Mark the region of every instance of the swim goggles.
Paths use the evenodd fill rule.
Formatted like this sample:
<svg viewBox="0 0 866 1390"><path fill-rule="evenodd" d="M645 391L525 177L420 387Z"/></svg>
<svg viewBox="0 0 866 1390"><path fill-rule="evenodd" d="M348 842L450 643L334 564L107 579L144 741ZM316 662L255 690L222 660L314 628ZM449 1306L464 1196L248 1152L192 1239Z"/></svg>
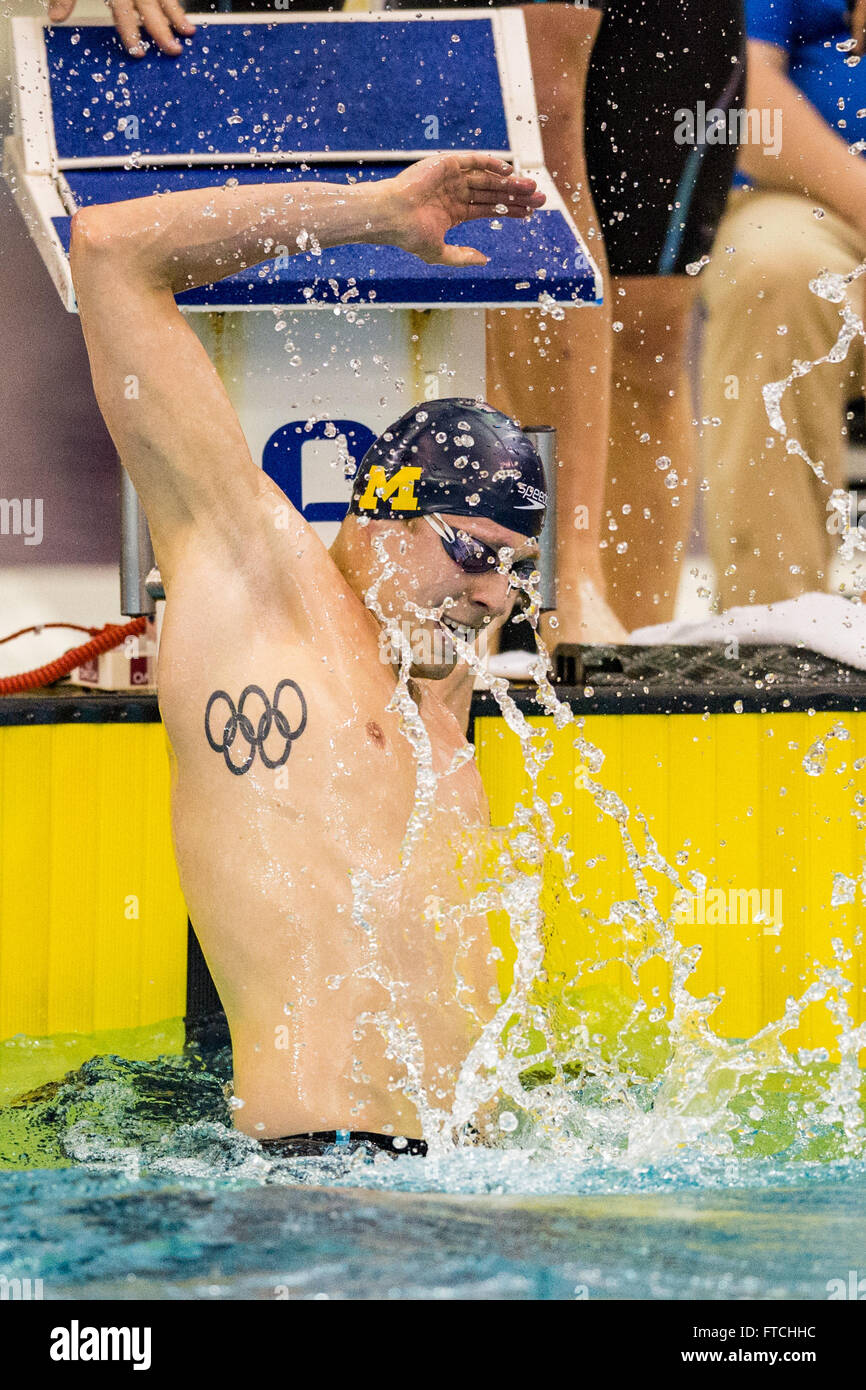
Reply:
<svg viewBox="0 0 866 1390"><path fill-rule="evenodd" d="M501 563L499 550L462 531L454 531L439 513L425 514L424 518L439 537L443 548L452 560L466 573L475 574L487 572L490 566L499 567ZM521 582L526 584L538 568L537 556L530 556L520 560L510 566L508 572Z"/></svg>

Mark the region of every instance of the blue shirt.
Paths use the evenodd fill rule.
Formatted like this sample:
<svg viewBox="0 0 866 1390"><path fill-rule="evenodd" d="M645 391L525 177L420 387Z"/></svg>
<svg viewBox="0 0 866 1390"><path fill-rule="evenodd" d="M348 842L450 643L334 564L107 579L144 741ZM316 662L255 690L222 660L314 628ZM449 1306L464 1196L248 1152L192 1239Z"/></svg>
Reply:
<svg viewBox="0 0 866 1390"><path fill-rule="evenodd" d="M851 54L838 51L836 45L852 38L846 0L746 0L746 25L748 38L768 42L786 50L789 56L788 75L834 130L849 144L866 137L866 116L858 118L857 112L866 110L866 56L855 66L849 67L844 60Z"/></svg>

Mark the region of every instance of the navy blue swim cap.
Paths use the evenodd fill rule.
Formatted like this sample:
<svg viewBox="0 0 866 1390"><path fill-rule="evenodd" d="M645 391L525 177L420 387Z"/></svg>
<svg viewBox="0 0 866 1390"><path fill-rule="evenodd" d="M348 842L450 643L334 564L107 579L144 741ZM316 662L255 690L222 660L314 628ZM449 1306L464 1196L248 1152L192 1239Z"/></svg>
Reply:
<svg viewBox="0 0 866 1390"><path fill-rule="evenodd" d="M369 447L358 468L349 511L376 519L402 519L437 512L467 517L478 515L491 519L505 528L528 537L538 537L544 521L547 493L542 462L532 443L514 421L491 406L464 398L444 398L413 406Z"/></svg>

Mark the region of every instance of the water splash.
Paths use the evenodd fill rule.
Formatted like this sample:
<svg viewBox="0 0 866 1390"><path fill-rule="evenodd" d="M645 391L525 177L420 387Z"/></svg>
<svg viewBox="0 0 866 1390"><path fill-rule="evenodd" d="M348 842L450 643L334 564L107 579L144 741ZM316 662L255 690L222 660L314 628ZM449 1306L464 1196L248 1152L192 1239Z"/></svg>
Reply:
<svg viewBox="0 0 866 1390"><path fill-rule="evenodd" d="M707 885L695 872L684 882L679 869L665 859L642 813L634 813L599 778L605 756L583 736L583 724L559 699L550 681L550 660L536 626L540 602L535 586L528 584L528 614L536 640L535 682L539 706L552 722L546 729L531 727L509 693L507 681L492 677L472 644L453 635L460 656L492 694L508 727L519 739L530 788L502 842L497 883L452 915L496 910L507 914L515 953L510 988L463 1062L450 1111L430 1105L425 1099L422 1060L406 1046L406 1030L388 1035L412 1078L411 1090L433 1158L445 1159L474 1127L483 1127L487 1144L590 1161L621 1156L633 1163L660 1161L677 1155L730 1156L757 1129L740 1114L744 1092L753 1098L747 1120L763 1120L770 1104L761 1089L798 1079L816 1090L809 1070L816 1058L796 1059L783 1044L809 1007L823 1002L838 1032L841 1059L809 1101L808 1123L823 1135L840 1129L844 1154L859 1154L864 1144L856 1064L862 1033L854 1028L843 999L852 989L837 966L814 964L815 979L787 1002L782 1016L745 1041L720 1038L710 1023L725 991L699 999L688 990L702 948L683 945L676 933L677 913ZM539 778L554 750L552 734L574 724L581 763L580 784L602 815L616 823L636 896L612 905L605 926L620 929L620 954L600 961L579 963L573 978L550 985L545 976L545 923L542 902L545 863L557 857L564 867L566 892L577 884L567 837L557 838L552 808L539 789ZM413 844L436 797L431 748L408 687L411 658L407 638L392 625L401 660L394 700L416 759L420 796L403 847ZM596 994L597 1011L617 1020L613 1032L591 1028L592 977L613 962L626 966L638 997L628 1002ZM670 1009L649 1006L640 994L642 971L651 962L661 963L669 977ZM804 755L804 769L813 777L825 772L828 742L850 738L840 721ZM661 913L652 875L666 879L674 891L669 916ZM384 626L389 623L377 600L378 584L367 601ZM443 609L414 611L419 620L443 617ZM798 1152L810 1153L811 1137L793 1143ZM395 572L383 555L381 582Z"/></svg>
<svg viewBox="0 0 866 1390"><path fill-rule="evenodd" d="M813 361L794 359L790 373L783 379L765 384L762 393L770 425L786 442L786 452L802 459L820 481L829 487L822 462L813 460L798 439L789 436L781 406L784 396L791 385L825 363L838 364L846 359L852 342L858 337L866 341L866 330L847 293L849 286L866 273L866 259L847 275L823 271L809 283L809 291L827 302L840 305L841 324L836 341L825 355ZM850 522L850 499L840 488L831 491L828 501L829 529L840 535L839 556L844 561L850 561L857 552L866 552L866 531ZM854 588L860 590L866 583L858 575L854 577Z"/></svg>

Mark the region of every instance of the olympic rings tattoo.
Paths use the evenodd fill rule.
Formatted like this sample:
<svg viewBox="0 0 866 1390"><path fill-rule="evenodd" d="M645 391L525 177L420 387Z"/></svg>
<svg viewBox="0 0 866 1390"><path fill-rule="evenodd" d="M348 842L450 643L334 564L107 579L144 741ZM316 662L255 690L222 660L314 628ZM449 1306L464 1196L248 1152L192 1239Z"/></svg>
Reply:
<svg viewBox="0 0 866 1390"><path fill-rule="evenodd" d="M291 679L284 679L276 686L272 704L262 689L256 685L249 685L243 690L237 708L229 695L221 690L214 691L209 698L205 713L205 732L209 744L214 751L222 753L227 767L234 775L243 775L252 766L257 748L264 766L272 770L287 763L294 742L305 730L307 719L307 705L300 687ZM300 721L294 730L284 710L279 709L280 695L287 687L294 691L300 704ZM212 707L220 700L226 701L229 711L219 742L214 738L210 722ZM264 745L273 726L286 743L279 757L273 759L266 753ZM243 710L249 696L258 696L264 706L255 728L252 720ZM242 763L233 762L229 754L238 737L250 746Z"/></svg>

